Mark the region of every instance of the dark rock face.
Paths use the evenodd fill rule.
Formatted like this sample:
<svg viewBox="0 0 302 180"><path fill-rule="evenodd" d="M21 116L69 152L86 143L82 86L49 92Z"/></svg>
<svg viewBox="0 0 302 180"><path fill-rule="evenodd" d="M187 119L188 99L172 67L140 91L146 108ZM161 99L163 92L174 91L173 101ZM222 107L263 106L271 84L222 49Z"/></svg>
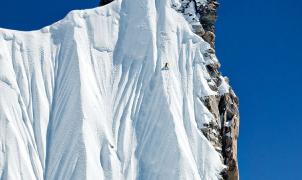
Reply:
<svg viewBox="0 0 302 180"><path fill-rule="evenodd" d="M219 104L219 111L221 116L222 124L221 132L222 138L222 154L224 158L224 162L228 167L222 176L226 179L231 180L235 180L239 179L238 169L237 152L237 142L239 131L239 117L238 104L238 100L236 96L232 90L231 90L229 94L226 94L221 97Z"/></svg>
<svg viewBox="0 0 302 180"><path fill-rule="evenodd" d="M224 172L222 172L223 179L228 180L238 180L239 178L238 170L237 151L237 142L239 131L239 120L238 99L231 88L230 88L228 93L221 95L202 97L201 100L208 110L213 114L214 118L209 124L204 124L204 126L201 130L207 139L212 143L215 148L221 155L222 160L227 167ZM219 77L219 72L217 71L211 65L208 69L210 75L215 84L214 86L210 86L212 90L216 91L222 81Z"/></svg>
<svg viewBox="0 0 302 180"><path fill-rule="evenodd" d="M99 6L103 6L112 2L114 0L101 0L99 4Z"/></svg>
<svg viewBox="0 0 302 180"><path fill-rule="evenodd" d="M201 129L203 133L221 155L222 159L224 163L227 167L221 174L224 180L238 180L239 176L237 154L237 142L239 131L239 110L238 108L239 104L238 99L232 89L230 88L228 93L221 95L205 97L201 99L204 104L213 115L216 118L208 124L205 124L203 129ZM217 19L217 8L219 7L219 3L214 0L208 0L208 4L197 7L196 11L200 16L200 23L204 30L203 34L197 32L196 34L200 36L214 48L215 40L215 27L214 25ZM215 82L210 84L209 85L213 91L217 91L222 82L221 75L218 69L220 65L215 63L207 65L207 70L211 77L211 82ZM206 55L207 57L211 58L215 58L215 50L211 50L213 51ZM228 81L227 79L224 80Z"/></svg>
<svg viewBox="0 0 302 180"><path fill-rule="evenodd" d="M217 10L219 6L219 3L215 0L207 0L207 3L202 3L202 1L192 0L180 0L180 8L178 3L172 3L172 7L177 11L183 14L188 22L192 24L192 26L196 33L212 46L214 49L215 35L215 26L214 26L217 19Z"/></svg>
<svg viewBox="0 0 302 180"><path fill-rule="evenodd" d="M208 0L208 3L205 5L198 7L196 11L200 14L200 22L206 31L210 31L214 33L215 31L215 26L214 26L217 19L217 8L219 7L219 3L217 1L213 0Z"/></svg>
<svg viewBox="0 0 302 180"><path fill-rule="evenodd" d="M205 5L200 6L196 6L196 12L200 15L200 19L199 20L206 33L202 36L206 42L207 41L213 48L215 45L215 23L217 19L217 10L219 6L219 3L215 0L208 0L208 3Z"/></svg>
<svg viewBox="0 0 302 180"><path fill-rule="evenodd" d="M201 130L205 136L214 146L217 152L219 152L222 160L227 167L221 174L224 180L239 180L237 153L237 144L239 124L239 120L238 99L231 88L228 89L227 93L219 93L219 87L224 83L228 83L228 79L221 76L219 69L220 65L217 60L215 53L215 23L217 19L217 10L220 4L215 0L207 0L206 3L202 3L196 0L180 0L180 6L176 3L171 5L177 11L183 14L185 18L191 25L196 34L203 38L207 42L209 43L212 48L208 50L208 52L204 54L204 57L209 59L211 63L206 66L210 78L208 82L209 87L214 91L216 91L219 95L204 97L200 99L207 108L212 114L214 118L209 124L204 124Z"/></svg>

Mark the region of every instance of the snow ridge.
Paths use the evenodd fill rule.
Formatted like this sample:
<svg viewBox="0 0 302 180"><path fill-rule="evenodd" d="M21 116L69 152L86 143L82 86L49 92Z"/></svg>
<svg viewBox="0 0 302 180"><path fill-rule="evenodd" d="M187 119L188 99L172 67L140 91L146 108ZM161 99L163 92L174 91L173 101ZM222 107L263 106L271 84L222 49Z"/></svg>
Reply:
<svg viewBox="0 0 302 180"><path fill-rule="evenodd" d="M218 153L210 142L205 138L200 129L214 117L199 98L218 94L207 83L209 76L205 66L213 61L205 55L211 47L204 40L193 33L190 26L184 18L171 7L172 2L168 0L118 0L106 6L94 9L73 11L61 21L37 31L28 32L0 29L0 180L37 179L51 180L80 179L97 179L128 180L132 179L151 180L170 180L181 179L214 180L220 179L220 172L225 168ZM226 93L225 87L221 87L221 92ZM168 69L162 68L168 63Z"/></svg>

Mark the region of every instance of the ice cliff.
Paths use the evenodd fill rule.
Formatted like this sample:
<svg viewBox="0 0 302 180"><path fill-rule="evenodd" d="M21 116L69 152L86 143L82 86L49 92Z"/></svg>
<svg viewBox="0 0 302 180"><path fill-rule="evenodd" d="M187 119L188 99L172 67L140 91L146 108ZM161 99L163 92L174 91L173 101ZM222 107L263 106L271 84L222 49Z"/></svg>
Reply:
<svg viewBox="0 0 302 180"><path fill-rule="evenodd" d="M219 63L215 55L214 44L214 30L211 17L217 15L210 10L213 5L218 6L217 2L201 0L117 0L109 4L93 9L72 11L63 20L37 31L25 32L4 29L0 29L0 180L93 180L100 179L111 180L201 180L238 179L237 154L237 142L239 117L236 97L229 85L227 78L222 77L218 70Z"/></svg>

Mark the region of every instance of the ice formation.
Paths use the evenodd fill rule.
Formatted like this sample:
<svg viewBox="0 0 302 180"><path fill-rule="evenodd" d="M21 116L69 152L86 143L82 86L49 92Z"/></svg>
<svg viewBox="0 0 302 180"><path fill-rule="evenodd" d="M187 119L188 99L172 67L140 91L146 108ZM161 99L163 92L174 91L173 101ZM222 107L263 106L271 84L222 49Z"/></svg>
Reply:
<svg viewBox="0 0 302 180"><path fill-rule="evenodd" d="M173 2L166 0L117 0L105 6L93 9L72 11L63 20L37 31L25 32L4 29L0 29L0 180L7 180L93 180L97 179L128 180L136 179L141 180L220 180L220 174L225 167L218 152L200 130L205 124L213 119L213 115L204 105L200 98L219 94L210 88L207 81L210 77L205 67L213 61L205 56L211 46L194 33L185 18L172 7ZM224 84L220 89L220 93L227 93L228 89ZM166 62L170 68L163 69Z"/></svg>

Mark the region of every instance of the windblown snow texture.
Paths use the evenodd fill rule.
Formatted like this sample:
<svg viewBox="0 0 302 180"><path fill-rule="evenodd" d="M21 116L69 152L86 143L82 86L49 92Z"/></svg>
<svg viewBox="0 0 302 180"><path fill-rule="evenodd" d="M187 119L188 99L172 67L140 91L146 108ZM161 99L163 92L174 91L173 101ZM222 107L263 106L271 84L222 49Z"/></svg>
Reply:
<svg viewBox="0 0 302 180"><path fill-rule="evenodd" d="M203 97L218 94L211 90L207 82L209 75L205 66L213 61L204 55L211 46L193 33L190 26L183 16L172 9L170 0L118 0L106 6L90 10L72 11L61 21L37 31L27 32L0 29L0 180L84 180L106 179L119 180L178 180L190 179L199 180L218 180L224 167L219 154L201 132L202 125L214 117L199 99ZM163 68L166 62L170 68Z"/></svg>

